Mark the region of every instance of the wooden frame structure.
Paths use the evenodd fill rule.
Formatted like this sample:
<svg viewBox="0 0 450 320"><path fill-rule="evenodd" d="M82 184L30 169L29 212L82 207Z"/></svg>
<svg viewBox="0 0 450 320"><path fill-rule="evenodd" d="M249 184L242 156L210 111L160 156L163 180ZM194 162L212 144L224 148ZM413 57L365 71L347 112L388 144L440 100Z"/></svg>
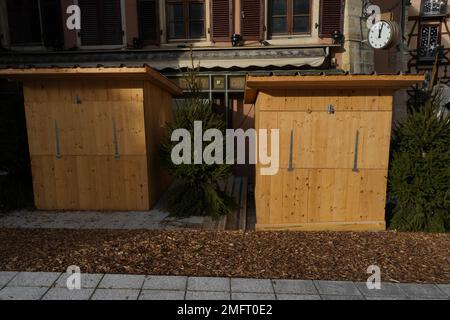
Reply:
<svg viewBox="0 0 450 320"><path fill-rule="evenodd" d="M320 76L289 76L247 77L246 103L255 103L255 129L279 130L279 172L272 176L260 175L261 164L257 164L255 192L257 223L256 230L338 230L342 231L385 230L385 207L394 91L423 81L424 77L420 75L403 75L393 76L371 75L326 75ZM268 151L271 152L273 142L268 135Z"/></svg>
<svg viewBox="0 0 450 320"><path fill-rule="evenodd" d="M164 133L165 124L171 119L172 95L180 95L182 90L157 72L147 67L137 68L52 68L0 69L0 76L23 81L24 97L35 201L36 208L46 210L66 209L75 210L148 210L153 205L170 182L170 179L159 166L157 151L159 141Z"/></svg>

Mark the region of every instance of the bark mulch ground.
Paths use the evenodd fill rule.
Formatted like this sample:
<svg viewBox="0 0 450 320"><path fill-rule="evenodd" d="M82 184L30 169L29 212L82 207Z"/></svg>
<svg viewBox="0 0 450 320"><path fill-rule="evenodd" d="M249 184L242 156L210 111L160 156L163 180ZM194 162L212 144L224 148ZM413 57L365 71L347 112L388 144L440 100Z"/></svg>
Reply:
<svg viewBox="0 0 450 320"><path fill-rule="evenodd" d="M393 232L368 233L306 232L216 232L194 231L94 230L6 229L0 229L0 270L39 271L51 271L64 272L69 265L78 265L84 273L117 273L165 275L230 276L236 277L312 279L365 281L368 276L365 271L369 265L379 265L383 281L450 283L450 234L399 233Z"/></svg>

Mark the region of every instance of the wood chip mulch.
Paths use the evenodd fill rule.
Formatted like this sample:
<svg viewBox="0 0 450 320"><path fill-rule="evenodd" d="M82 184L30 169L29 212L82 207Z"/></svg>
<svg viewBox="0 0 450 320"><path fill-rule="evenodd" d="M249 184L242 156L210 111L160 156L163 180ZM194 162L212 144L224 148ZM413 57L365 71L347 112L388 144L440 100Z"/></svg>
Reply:
<svg viewBox="0 0 450 320"><path fill-rule="evenodd" d="M450 283L450 234L399 233L393 232L367 233L307 232L240 232L174 231L116 230L62 230L40 229L0 229L0 271L51 271L64 272L69 265L78 265L84 273L111 273L247 277L262 278L286 278L367 281L367 266L378 265L381 269L383 281Z"/></svg>

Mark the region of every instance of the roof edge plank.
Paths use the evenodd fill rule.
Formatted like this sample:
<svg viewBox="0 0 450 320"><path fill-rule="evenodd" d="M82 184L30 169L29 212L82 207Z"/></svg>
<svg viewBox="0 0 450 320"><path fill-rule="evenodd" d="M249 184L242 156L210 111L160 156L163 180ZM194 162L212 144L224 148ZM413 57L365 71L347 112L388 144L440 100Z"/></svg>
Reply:
<svg viewBox="0 0 450 320"><path fill-rule="evenodd" d="M308 89L353 89L376 88L396 90L409 87L413 85L424 81L424 75L350 75L309 75L305 76L300 75L296 76L247 76L246 80L245 103L255 103L258 92L262 90Z"/></svg>
<svg viewBox="0 0 450 320"><path fill-rule="evenodd" d="M181 95L182 91L178 86L161 74L148 66L142 67L86 67L64 68L39 68L35 67L31 68L12 68L0 69L0 78L5 78L18 80L22 81L27 80L54 79L72 79L85 78L110 79L147 80L175 95Z"/></svg>

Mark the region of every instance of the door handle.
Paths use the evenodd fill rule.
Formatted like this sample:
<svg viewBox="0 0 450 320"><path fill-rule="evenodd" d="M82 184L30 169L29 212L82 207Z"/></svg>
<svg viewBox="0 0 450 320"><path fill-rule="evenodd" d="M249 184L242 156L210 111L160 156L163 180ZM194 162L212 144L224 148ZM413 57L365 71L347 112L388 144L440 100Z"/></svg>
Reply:
<svg viewBox="0 0 450 320"><path fill-rule="evenodd" d="M288 171L292 171L294 170L293 167L293 129L291 129L290 136L290 147L289 160Z"/></svg>
<svg viewBox="0 0 450 320"><path fill-rule="evenodd" d="M114 153L114 157L115 159L119 159L120 158L119 153L118 141L117 136L117 132L115 119L114 118L112 119L113 135Z"/></svg>
<svg viewBox="0 0 450 320"><path fill-rule="evenodd" d="M244 19L245 19L245 12L243 11L241 11L241 18Z"/></svg>
<svg viewBox="0 0 450 320"><path fill-rule="evenodd" d="M354 153L354 157L353 172L358 172L358 157L359 139L359 130L356 131L356 136Z"/></svg>
<svg viewBox="0 0 450 320"><path fill-rule="evenodd" d="M54 121L55 137L55 153L56 151L55 157L58 159L62 158L61 157L60 145L60 141L59 128L57 120Z"/></svg>

